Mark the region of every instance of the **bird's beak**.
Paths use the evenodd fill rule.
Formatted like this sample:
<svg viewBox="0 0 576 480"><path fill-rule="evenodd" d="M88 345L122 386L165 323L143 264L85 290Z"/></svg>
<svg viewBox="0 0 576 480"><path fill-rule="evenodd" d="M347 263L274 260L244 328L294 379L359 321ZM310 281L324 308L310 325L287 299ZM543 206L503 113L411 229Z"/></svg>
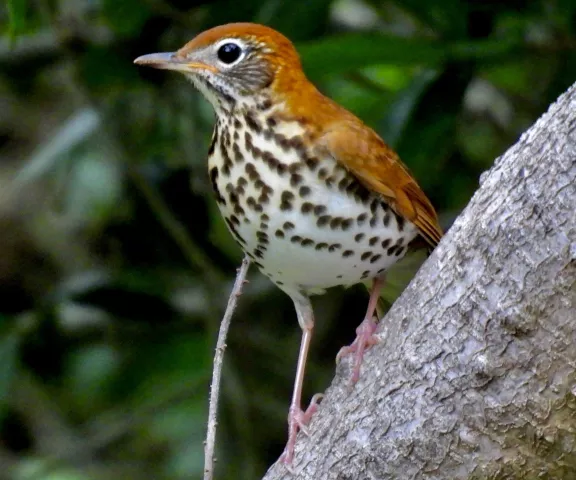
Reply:
<svg viewBox="0 0 576 480"><path fill-rule="evenodd" d="M144 55L139 57L134 60L134 64L161 69L192 73L196 70L207 70L213 73L218 73L218 71L215 67L199 62L192 62L181 56L176 52L163 52Z"/></svg>

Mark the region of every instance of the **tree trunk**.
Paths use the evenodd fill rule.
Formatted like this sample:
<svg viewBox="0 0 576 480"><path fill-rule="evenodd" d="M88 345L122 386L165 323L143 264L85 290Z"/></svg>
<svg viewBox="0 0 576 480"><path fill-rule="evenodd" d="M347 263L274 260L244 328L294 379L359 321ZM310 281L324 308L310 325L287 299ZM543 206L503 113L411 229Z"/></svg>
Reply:
<svg viewBox="0 0 576 480"><path fill-rule="evenodd" d="M381 323L382 342L366 352L360 381L351 390L349 386L350 362L345 359L310 425L310 437L299 434L292 474L279 462L270 469L264 479L379 479L576 479L576 84L563 95L535 125L482 176L479 191Z"/></svg>

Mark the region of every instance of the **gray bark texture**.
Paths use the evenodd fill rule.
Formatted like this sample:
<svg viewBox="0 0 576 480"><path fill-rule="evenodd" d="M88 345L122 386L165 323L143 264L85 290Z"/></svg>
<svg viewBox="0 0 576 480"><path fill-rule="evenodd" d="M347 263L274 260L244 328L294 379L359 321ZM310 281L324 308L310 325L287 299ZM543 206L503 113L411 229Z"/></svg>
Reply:
<svg viewBox="0 0 576 480"><path fill-rule="evenodd" d="M360 380L352 389L349 385L350 361L345 359L309 427L309 436L299 435L291 474L280 462L271 467L264 479L348 479L352 480L377 479L576 479L576 84L560 97L538 121L481 178L481 186L443 240L383 320L378 331L383 341L366 352Z"/></svg>

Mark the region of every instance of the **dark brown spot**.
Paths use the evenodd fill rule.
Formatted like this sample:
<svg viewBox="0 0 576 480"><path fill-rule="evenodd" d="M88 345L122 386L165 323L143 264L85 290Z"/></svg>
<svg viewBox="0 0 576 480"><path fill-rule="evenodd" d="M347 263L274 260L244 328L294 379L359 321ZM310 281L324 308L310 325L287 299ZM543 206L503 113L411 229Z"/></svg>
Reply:
<svg viewBox="0 0 576 480"><path fill-rule="evenodd" d="M237 184L240 186L246 186L248 182L247 181L245 177L239 177L237 181Z"/></svg>
<svg viewBox="0 0 576 480"><path fill-rule="evenodd" d="M285 164L281 163L279 163L276 168L278 174L282 176L282 175L286 173L287 169L287 167Z"/></svg>
<svg viewBox="0 0 576 480"><path fill-rule="evenodd" d="M361 242L365 235L366 234L360 233L359 233L355 235L354 240L357 242Z"/></svg>
<svg viewBox="0 0 576 480"><path fill-rule="evenodd" d="M269 98L265 98L258 106L258 107L260 111L264 111L269 110L272 106L272 102Z"/></svg>
<svg viewBox="0 0 576 480"><path fill-rule="evenodd" d="M357 224L360 226L364 224L367 218L367 214L365 213L361 213L357 218Z"/></svg>
<svg viewBox="0 0 576 480"><path fill-rule="evenodd" d="M389 211L387 211L384 216L383 219L383 224L386 228L389 225L391 216Z"/></svg>
<svg viewBox="0 0 576 480"><path fill-rule="evenodd" d="M269 127L272 127L276 126L277 122L276 119L272 116L271 116L266 119L266 122Z"/></svg>
<svg viewBox="0 0 576 480"><path fill-rule="evenodd" d="M302 175L295 173L291 175L290 180L290 185L293 187L297 187L303 180L303 179Z"/></svg>
<svg viewBox="0 0 576 480"><path fill-rule="evenodd" d="M299 190L299 196L302 198L304 198L310 195L311 191L311 189L307 186L301 186Z"/></svg>
<svg viewBox="0 0 576 480"><path fill-rule="evenodd" d="M391 243L391 239L386 239L382 241L381 245L383 249L387 249L390 245Z"/></svg>
<svg viewBox="0 0 576 480"><path fill-rule="evenodd" d="M233 214L230 217L231 222L236 225L239 226L240 224L240 222L237 216Z"/></svg>
<svg viewBox="0 0 576 480"><path fill-rule="evenodd" d="M295 235L291 237L290 240L292 243L300 243L302 241L302 237L298 235Z"/></svg>
<svg viewBox="0 0 576 480"><path fill-rule="evenodd" d="M257 261L253 261L254 265L258 267L259 269L263 269L264 268L263 264Z"/></svg>
<svg viewBox="0 0 576 480"><path fill-rule="evenodd" d="M302 240L301 245L304 246L304 247L313 245L315 242L313 240L309 238L306 238Z"/></svg>
<svg viewBox="0 0 576 480"><path fill-rule="evenodd" d="M244 116L247 126L252 130L257 133L259 133L262 131L262 127L258 121L256 119L252 113L248 112L246 112Z"/></svg>
<svg viewBox="0 0 576 480"><path fill-rule="evenodd" d="M393 245L387 249L387 255L390 256L394 255L395 254L397 249L396 245Z"/></svg>
<svg viewBox="0 0 576 480"><path fill-rule="evenodd" d="M253 163L247 163L245 167L245 171L247 174L249 179L254 181L260 178L260 176L255 167Z"/></svg>
<svg viewBox="0 0 576 480"><path fill-rule="evenodd" d="M399 247L401 248L397 248L397 250L395 254L398 258L399 257L405 253L406 247Z"/></svg>
<svg viewBox="0 0 576 480"><path fill-rule="evenodd" d="M237 117L234 117L234 125L236 130L242 129L243 125L242 124Z"/></svg>
<svg viewBox="0 0 576 480"><path fill-rule="evenodd" d="M372 264L377 262L381 257L382 259L382 255L378 254L375 255L371 257L370 262Z"/></svg>
<svg viewBox="0 0 576 480"><path fill-rule="evenodd" d="M334 252L335 250L340 248L342 247L341 244L337 243L335 244L331 244L328 249L330 252Z"/></svg>
<svg viewBox="0 0 576 480"><path fill-rule="evenodd" d="M378 217L374 216L372 218L371 216L370 223L369 221L371 227L375 227L377 222L377 218Z"/></svg>
<svg viewBox="0 0 576 480"><path fill-rule="evenodd" d="M373 246L379 241L379 237L374 236L376 237L371 237L369 241L369 245L372 246Z"/></svg>
<svg viewBox="0 0 576 480"><path fill-rule="evenodd" d="M345 250L342 254L342 256L346 258L347 257L352 256L354 252L351 250Z"/></svg>
<svg viewBox="0 0 576 480"><path fill-rule="evenodd" d="M308 202L304 202L301 207L301 212L305 214L306 214L310 213L313 209L314 207L312 203Z"/></svg>
<svg viewBox="0 0 576 480"><path fill-rule="evenodd" d="M305 162L308 168L312 171L313 171L316 169L319 162L319 160L315 157L310 157L306 158Z"/></svg>
<svg viewBox="0 0 576 480"><path fill-rule="evenodd" d="M219 128L215 127L213 133L211 141L208 152L208 155L211 156L213 155L218 138L218 129Z"/></svg>
<svg viewBox="0 0 576 480"><path fill-rule="evenodd" d="M270 198L268 194L264 191L263 191L259 197L258 199L258 203L261 204L268 204L270 200Z"/></svg>
<svg viewBox="0 0 576 480"><path fill-rule="evenodd" d="M320 180L324 180L328 175L328 170L324 167L323 167L319 169L318 173L318 177Z"/></svg>
<svg viewBox="0 0 576 480"><path fill-rule="evenodd" d="M289 140L283 135L279 134L275 134L274 136L274 140L283 151L287 151L289 148Z"/></svg>
<svg viewBox="0 0 576 480"><path fill-rule="evenodd" d="M263 161L272 169L273 169L277 168L280 162L274 156L271 152L263 152L262 157Z"/></svg>
<svg viewBox="0 0 576 480"><path fill-rule="evenodd" d="M217 167L212 167L210 170L209 174L213 190L215 193L217 202L225 205L226 201L219 191L217 180L219 175L219 172Z"/></svg>
<svg viewBox="0 0 576 480"><path fill-rule="evenodd" d="M363 253L362 254L360 258L362 262L366 260L372 256L372 252L368 251Z"/></svg>
<svg viewBox="0 0 576 480"><path fill-rule="evenodd" d="M379 203L380 203L378 199L373 199L371 203L370 204L370 209L372 213L372 214L376 213Z"/></svg>
<svg viewBox="0 0 576 480"><path fill-rule="evenodd" d="M245 142L245 148L249 151L251 151L253 148L252 135L247 131L246 131L244 136Z"/></svg>
<svg viewBox="0 0 576 480"><path fill-rule="evenodd" d="M341 224L341 226L342 230L346 231L347 230L352 226L353 220L351 219L344 219Z"/></svg>
<svg viewBox="0 0 576 480"><path fill-rule="evenodd" d="M322 227L327 225L331 219L332 218L328 215L323 215L318 218L317 223L316 221L317 226Z"/></svg>
<svg viewBox="0 0 576 480"><path fill-rule="evenodd" d="M254 254L257 258L261 258L261 260L264 256L264 253L265 249L263 246L259 246L254 250Z"/></svg>
<svg viewBox="0 0 576 480"><path fill-rule="evenodd" d="M286 222L283 224L283 228L286 230L291 230L295 228L295 225L291 222Z"/></svg>
<svg viewBox="0 0 576 480"><path fill-rule="evenodd" d="M318 216L321 215L326 212L327 209L326 206L322 205L316 205L314 208L314 214Z"/></svg>
<svg viewBox="0 0 576 480"><path fill-rule="evenodd" d="M275 236L278 238L283 238L285 237L284 233L281 229L277 229L275 233Z"/></svg>
<svg viewBox="0 0 576 480"><path fill-rule="evenodd" d="M404 229L405 224L405 220L402 216L396 215L397 224L399 232L402 232Z"/></svg>
<svg viewBox="0 0 576 480"><path fill-rule="evenodd" d="M329 248L328 247L328 245L329 244L321 242L323 243L318 243L315 248L317 251L321 251L321 250Z"/></svg>
<svg viewBox="0 0 576 480"><path fill-rule="evenodd" d="M329 224L330 228L334 230L335 229L336 229L341 225L343 218L341 217L336 217L332 218Z"/></svg>
<svg viewBox="0 0 576 480"><path fill-rule="evenodd" d="M302 168L303 164L300 162L293 162L295 163L291 163L288 168L288 172L292 174L294 173L298 173L301 168Z"/></svg>

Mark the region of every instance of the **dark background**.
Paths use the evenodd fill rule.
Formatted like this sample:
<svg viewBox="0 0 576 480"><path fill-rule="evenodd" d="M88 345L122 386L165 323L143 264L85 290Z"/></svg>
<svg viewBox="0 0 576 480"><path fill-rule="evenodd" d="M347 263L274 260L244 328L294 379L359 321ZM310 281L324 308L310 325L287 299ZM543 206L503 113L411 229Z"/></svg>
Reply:
<svg viewBox="0 0 576 480"><path fill-rule="evenodd" d="M138 54L175 50L205 28L233 21L256 21L279 29L296 43L309 76L324 91L372 125L401 155L439 211L447 227L477 189L480 174L576 79L576 4L575 0L507 1L408 0L396 1L346 0L237 0L221 1L139 0L9 0L0 7L0 397L0 478L67 480L100 479L180 479L201 477L212 346L241 254L221 221L209 186L205 160L214 116L209 106L181 75L136 67L131 63ZM254 270L232 325L225 366L219 441L219 478L255 479L281 454L286 436L286 419L300 334L290 300ZM314 300L318 319L305 390L307 398L329 386L337 350L352 339L366 307L367 294L360 288L336 290ZM389 275L385 297L392 302L418 268L418 259L408 258Z"/></svg>

